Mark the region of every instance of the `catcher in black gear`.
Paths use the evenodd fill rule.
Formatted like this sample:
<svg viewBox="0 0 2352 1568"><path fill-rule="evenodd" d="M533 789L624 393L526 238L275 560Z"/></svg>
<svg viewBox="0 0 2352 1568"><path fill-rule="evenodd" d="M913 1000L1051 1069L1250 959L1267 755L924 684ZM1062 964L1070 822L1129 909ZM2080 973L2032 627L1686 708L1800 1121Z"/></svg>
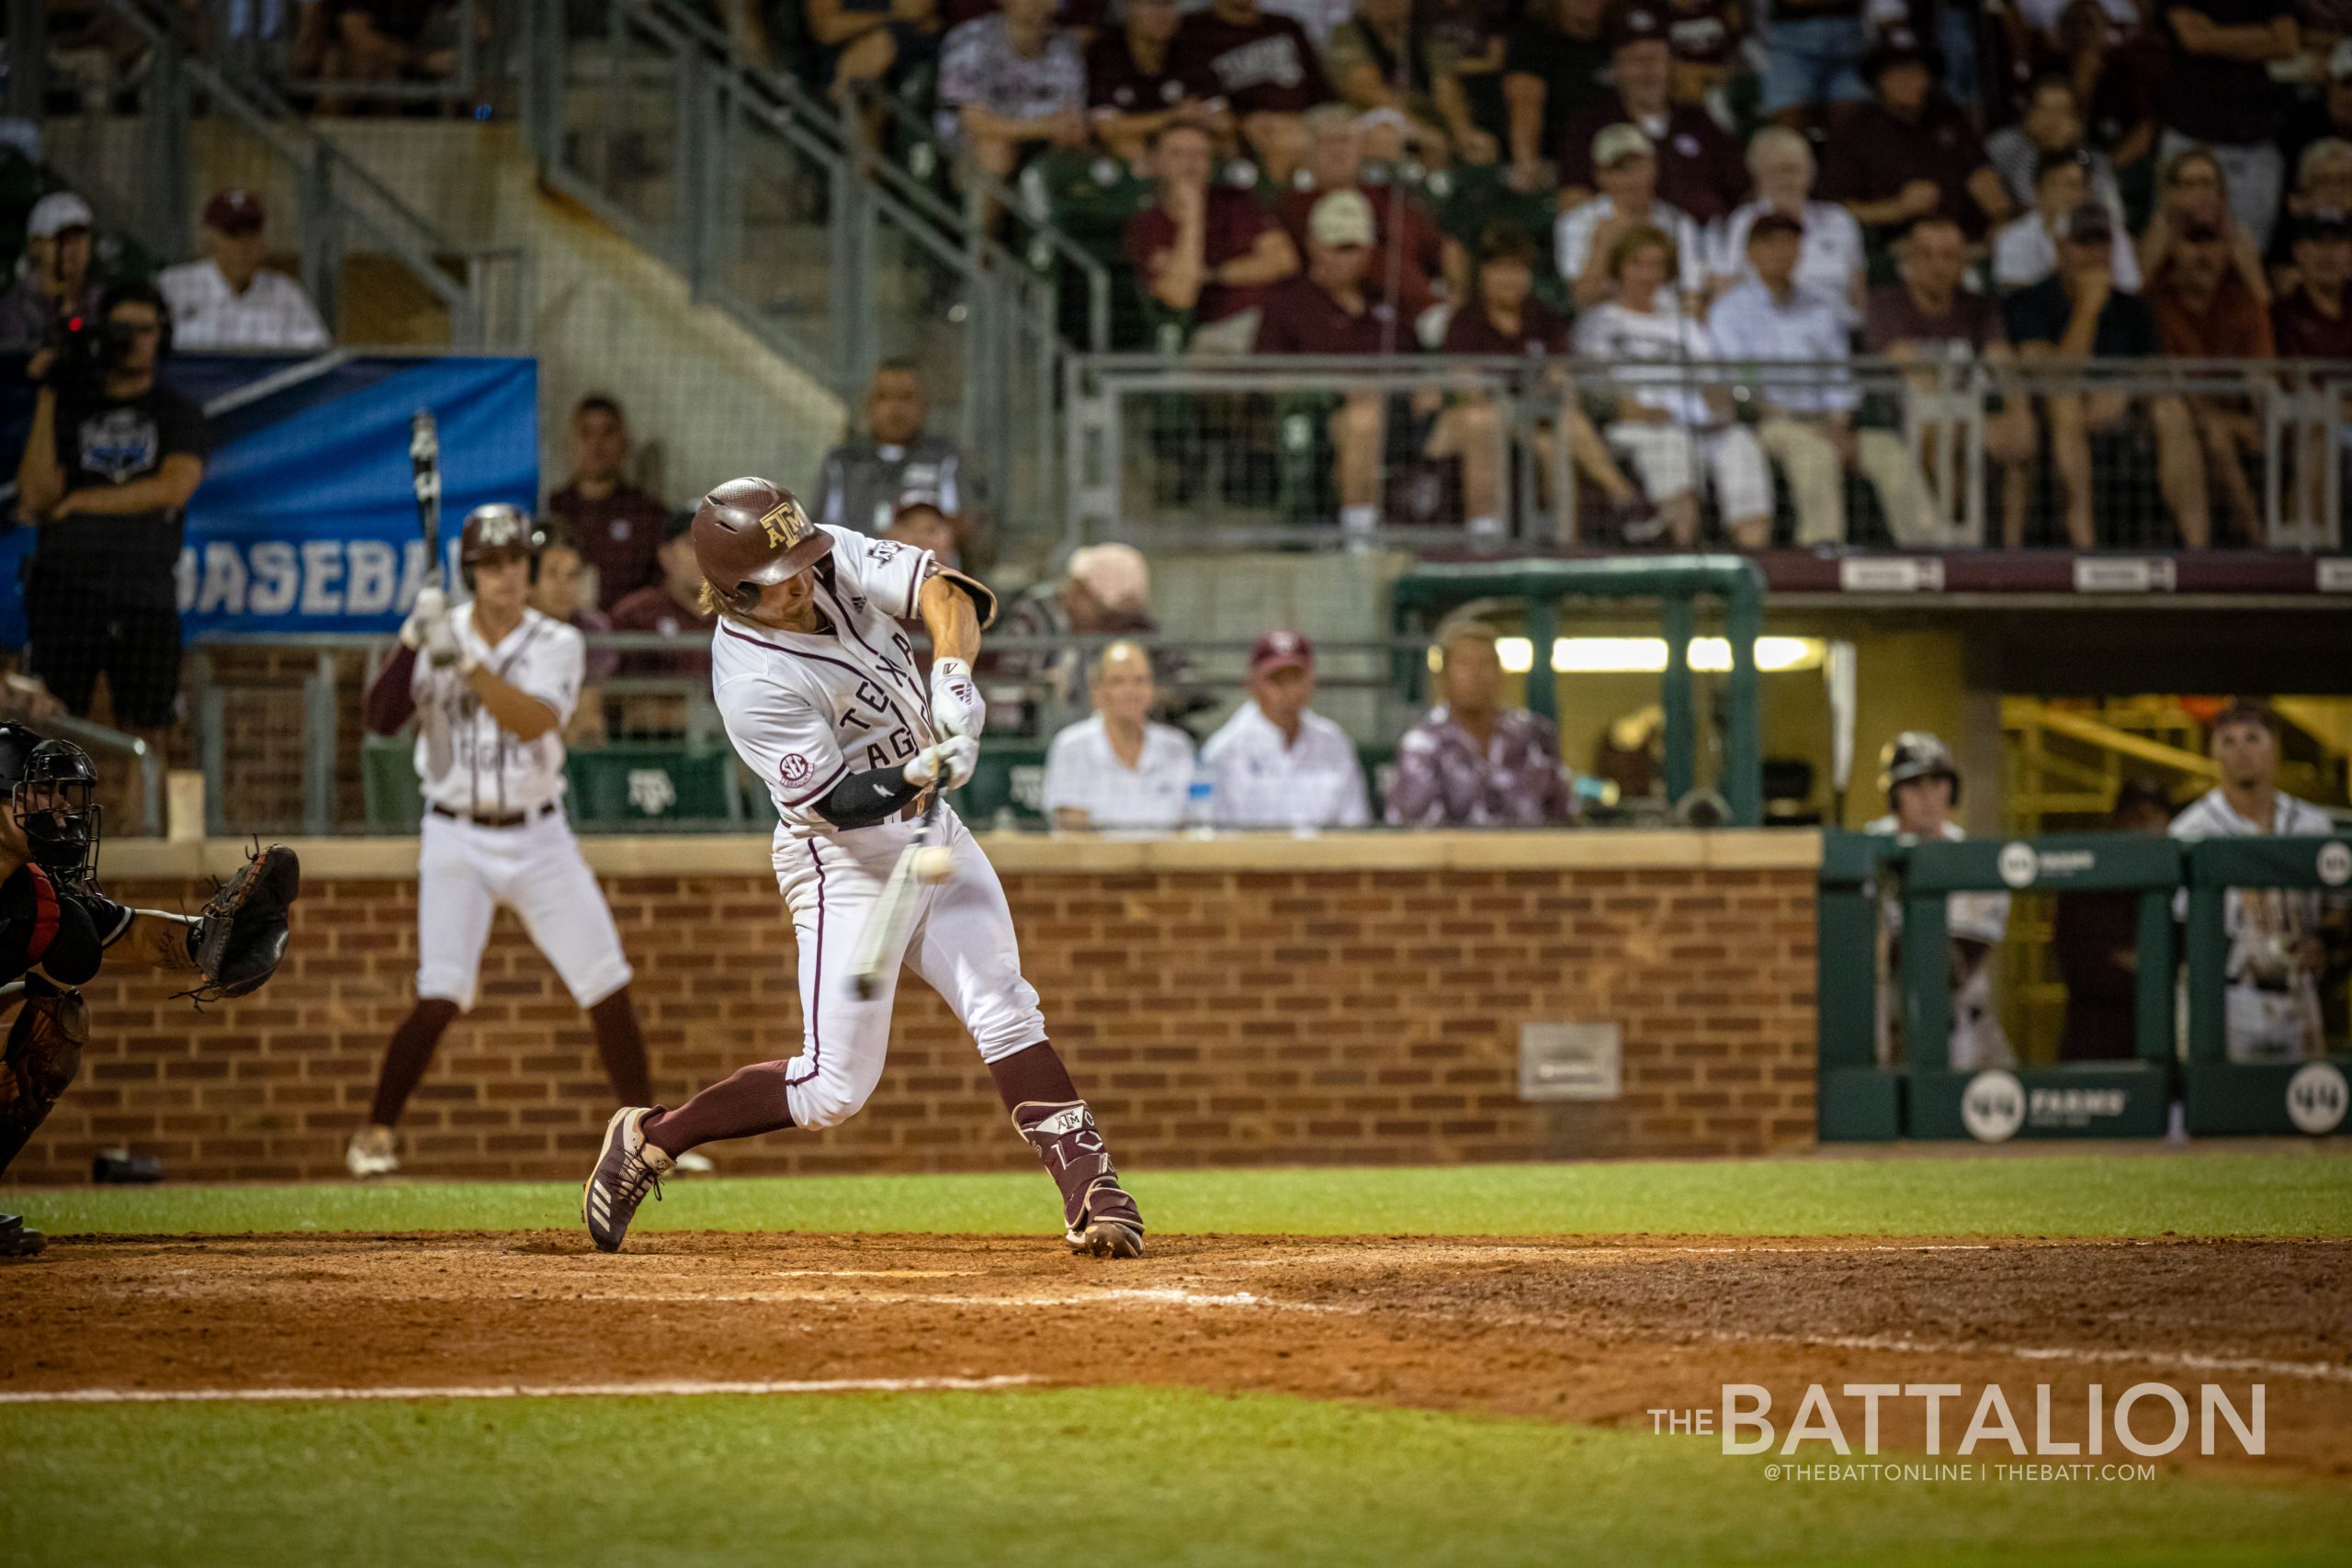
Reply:
<svg viewBox="0 0 2352 1568"><path fill-rule="evenodd" d="M125 908L98 892L96 876L100 810L92 801L96 774L86 752L67 741L46 739L19 724L0 724L0 1009L15 1003L17 1012L0 1050L0 1176L26 1144L75 1076L87 1033L87 1008L78 991L111 955L126 955L162 970L196 977L185 995L202 1001L243 995L265 982L283 957L288 937L287 908L299 894L300 871L294 852L279 845L258 851L194 918ZM13 1215L0 1214L0 1258L40 1251L44 1239Z"/></svg>

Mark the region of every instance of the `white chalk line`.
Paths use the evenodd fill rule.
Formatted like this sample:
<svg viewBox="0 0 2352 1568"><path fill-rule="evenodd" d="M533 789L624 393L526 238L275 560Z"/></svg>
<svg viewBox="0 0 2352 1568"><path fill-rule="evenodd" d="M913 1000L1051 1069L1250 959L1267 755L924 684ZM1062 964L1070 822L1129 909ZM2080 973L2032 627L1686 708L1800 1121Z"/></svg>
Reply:
<svg viewBox="0 0 2352 1568"><path fill-rule="evenodd" d="M953 1295L899 1292L835 1292L792 1291L762 1291L737 1292L588 1292L562 1299L651 1304L673 1303L785 1303L857 1307L887 1305L1046 1308L1087 1307L1105 1304L1254 1308L1316 1313L1341 1313L1355 1310L1313 1303L1283 1301L1246 1292L1206 1293L1167 1288L1113 1289L1058 1295Z"/></svg>
<svg viewBox="0 0 2352 1568"><path fill-rule="evenodd" d="M155 1390L103 1388L46 1391L0 1391L0 1404L336 1402L436 1399L475 1400L594 1396L603 1397L813 1394L869 1392L987 1392L1036 1383L1042 1380L1028 1374L978 1378L935 1377L738 1382L674 1380L577 1384L526 1384L436 1387L418 1386Z"/></svg>

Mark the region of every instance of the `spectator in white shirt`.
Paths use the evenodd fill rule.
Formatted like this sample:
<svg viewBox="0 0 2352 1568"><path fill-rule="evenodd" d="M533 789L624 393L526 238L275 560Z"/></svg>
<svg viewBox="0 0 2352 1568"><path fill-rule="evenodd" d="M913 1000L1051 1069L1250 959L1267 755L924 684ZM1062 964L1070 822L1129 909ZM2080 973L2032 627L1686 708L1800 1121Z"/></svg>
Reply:
<svg viewBox="0 0 2352 1568"><path fill-rule="evenodd" d="M1849 321L1858 320L1867 265L1861 227L1841 204L1811 198L1818 168L1810 144L1803 134L1784 125L1767 125L1749 142L1747 163L1755 183L1755 198L1735 209L1714 231L1714 250L1710 265L1711 288L1719 294L1755 276L1747 260L1747 235L1758 217L1775 211L1796 220L1802 226L1802 246L1795 274L1797 287L1842 307Z"/></svg>
<svg viewBox="0 0 2352 1568"><path fill-rule="evenodd" d="M1219 827L1310 829L1366 826L1370 820L1364 776L1353 744L1338 724L1310 709L1316 688L1314 652L1306 637L1279 629L1261 637L1252 648L1249 669L1250 697L1204 744L1200 756L1214 778L1214 818Z"/></svg>
<svg viewBox="0 0 2352 1568"><path fill-rule="evenodd" d="M1799 547L1842 543L1846 536L1844 475L1854 456L1853 415L1860 397L1842 367L1850 353L1844 311L1837 301L1800 288L1796 277L1804 232L1797 218L1774 209L1754 220L1746 240L1752 280L1736 285L1713 306L1707 325L1718 354L1729 361L1795 361L1814 368L1763 369L1752 389L1762 413L1756 436L1766 452L1781 463L1791 489Z"/></svg>
<svg viewBox="0 0 2352 1568"><path fill-rule="evenodd" d="M243 188L216 193L203 210L208 258L165 269L157 279L173 316L175 348L182 350L313 350L329 346L330 334L297 280L261 265L266 253L264 208L256 197Z"/></svg>
<svg viewBox="0 0 2352 1568"><path fill-rule="evenodd" d="M1555 261L1578 309L1588 309L1609 299L1614 288L1608 260L1617 241L1641 226L1661 230L1674 243L1679 288L1695 299L1704 287L1703 234L1694 219L1656 197L1659 170L1654 144L1637 126L1621 123L1603 128L1593 140L1594 176L1601 193L1562 212L1555 222Z"/></svg>
<svg viewBox="0 0 2352 1568"><path fill-rule="evenodd" d="M1054 828L1065 829L1170 829L1182 823L1194 761L1193 744L1180 729L1148 719L1157 694L1149 656L1136 644L1123 641L1108 645L1092 663L1089 682L1096 713L1057 734L1049 747L1043 783L1043 804Z"/></svg>
<svg viewBox="0 0 2352 1568"><path fill-rule="evenodd" d="M2058 235L2068 215L2092 197L2086 156L2078 151L2046 155L2037 164L2033 192L2034 209L2001 227L1995 235L1992 255L1993 281L2002 293L2040 283L2058 271ZM2125 292L2139 293L2143 276L2128 233L2120 220L2114 225L2112 272L2116 287Z"/></svg>
<svg viewBox="0 0 2352 1568"><path fill-rule="evenodd" d="M1677 246L1662 231L1645 225L1617 238L1609 252L1607 271L1616 287L1616 298L1585 312L1576 322L1574 344L1580 357L1614 362L1615 410L1604 433L1611 445L1628 455L1673 544L1686 548L1697 541L1699 528L1698 470L1703 461L1713 481L1717 508L1729 531L1743 547L1760 549L1769 540L1774 502L1770 469L1753 434L1735 419L1729 391L1711 372L1719 355L1705 324L1684 312L1668 280L1675 274Z"/></svg>

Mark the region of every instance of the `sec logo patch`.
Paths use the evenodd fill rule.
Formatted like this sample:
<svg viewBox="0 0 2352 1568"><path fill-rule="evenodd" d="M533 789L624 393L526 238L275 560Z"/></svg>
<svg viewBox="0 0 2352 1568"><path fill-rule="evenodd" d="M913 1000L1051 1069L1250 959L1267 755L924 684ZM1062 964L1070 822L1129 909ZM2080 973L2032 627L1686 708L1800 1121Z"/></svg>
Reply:
<svg viewBox="0 0 2352 1568"><path fill-rule="evenodd" d="M789 753L783 756L780 761L780 774L784 782L789 784L803 782L810 774L811 767L807 758L797 753Z"/></svg>

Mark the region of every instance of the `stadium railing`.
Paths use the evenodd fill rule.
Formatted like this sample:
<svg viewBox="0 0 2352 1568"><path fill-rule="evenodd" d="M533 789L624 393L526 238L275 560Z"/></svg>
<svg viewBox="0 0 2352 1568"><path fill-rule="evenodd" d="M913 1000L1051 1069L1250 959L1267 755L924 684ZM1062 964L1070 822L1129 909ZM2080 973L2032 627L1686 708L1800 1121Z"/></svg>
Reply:
<svg viewBox="0 0 2352 1568"><path fill-rule="evenodd" d="M186 661L187 754L202 776L208 836L413 832L418 809L411 729L393 739L364 735L359 716L363 692L395 644L387 636L206 634L188 646ZM738 763L709 693L705 634L607 633L588 638L591 658L617 657L618 672L593 685L570 736L569 780L574 825L581 832L765 831L775 819L766 790ZM979 674L992 708L980 773L956 802L970 821L1010 829L1043 828L1037 788L1051 736L1088 712L1082 666L1113 637L990 637ZM1422 713L1427 695L1426 637L1318 642L1318 706L1346 715L1372 778L1392 753L1394 739ZM1227 705L1246 686L1249 641L1145 639L1175 672L1162 693L1163 716L1201 716ZM1663 819L1668 802L1624 802L1628 819Z"/></svg>
<svg viewBox="0 0 2352 1568"><path fill-rule="evenodd" d="M290 247L296 273L339 343L381 342L388 310L401 317L404 342L436 341L465 350L519 346L528 332L527 267L513 248L460 246L408 205L313 121L303 118L258 79L233 79L135 0L92 0L105 16L143 44L149 67L123 103L83 103L61 113L46 93L40 63L8 73L9 107L40 120L43 159L94 203L107 228L126 232L156 265L191 259L204 193L193 189L195 141L209 138L211 167L234 169L270 202L273 239ZM6 0L11 34L41 7L37 0ZM412 324L420 312L446 321L420 337Z"/></svg>
<svg viewBox="0 0 2352 1568"><path fill-rule="evenodd" d="M2065 544L2063 484L2051 457L2050 399L2119 400L2124 415L2090 439L2098 549L2177 549L2181 531L2160 483L2158 437L2148 412L2163 400L2228 421L2238 482L2230 480L2208 442L2197 442L2213 546L2318 552L2341 548L2346 399L2352 397L2352 365L2312 362L2152 360L1987 364L1973 358L1907 364L1868 358L1836 363L1552 361L1402 355L1391 358L1113 354L1075 356L1066 367L1071 537L1123 538L1159 551L1341 546L1331 413L1350 397L1376 400L1387 415L1378 462L1382 525L1371 542L1405 547L1588 548L1664 545L1649 510L1609 505L1553 433L1579 415L1599 431L1623 475L1639 485L1642 470L1612 425L1615 399L1633 392L1716 400L1728 424L1756 427L1766 398L1838 386L1857 399L1855 453L1842 464L1843 547L1928 551L1999 547L2016 504L2024 545ZM1464 457L1428 457L1433 423L1450 411L1485 403L1498 415L1479 427L1507 486L1501 535L1476 537L1464 529ZM1990 421L2020 406L2032 415L2037 438L2014 501L1986 447ZM1774 543L1786 547L1804 536L1792 489L1776 461ZM1724 537L1712 503L1700 544ZM1704 493L1707 462L1693 460Z"/></svg>

